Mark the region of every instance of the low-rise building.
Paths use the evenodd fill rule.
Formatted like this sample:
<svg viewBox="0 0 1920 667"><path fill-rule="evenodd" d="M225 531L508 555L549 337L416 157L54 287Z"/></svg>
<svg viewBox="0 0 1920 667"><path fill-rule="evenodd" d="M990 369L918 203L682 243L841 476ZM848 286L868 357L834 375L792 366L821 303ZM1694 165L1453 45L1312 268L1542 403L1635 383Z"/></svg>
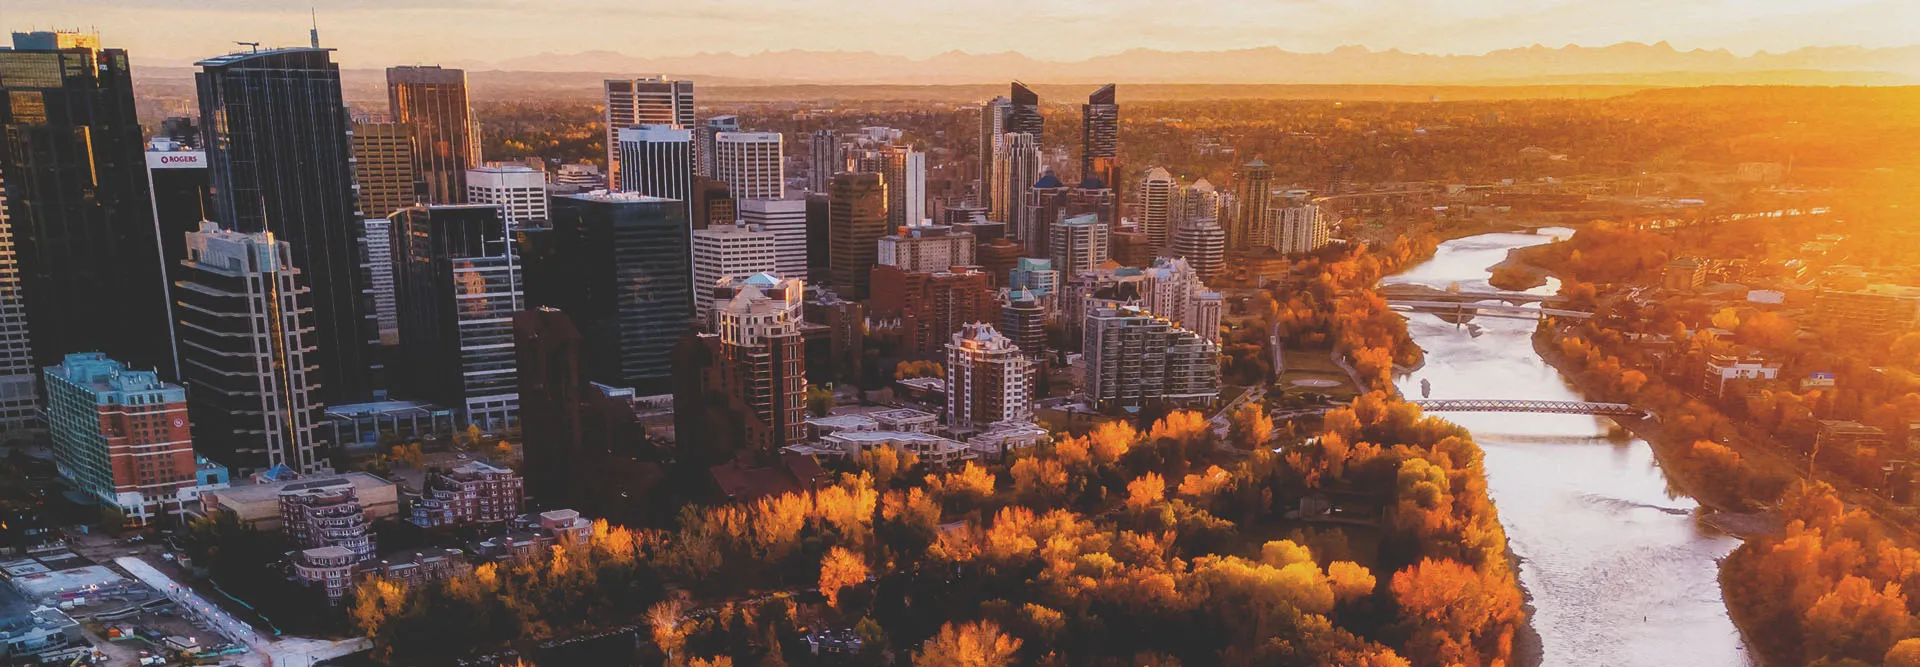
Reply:
<svg viewBox="0 0 1920 667"><path fill-rule="evenodd" d="M581 544L591 539L592 522L577 511L566 508L517 517L509 523L509 530L503 535L486 539L478 543L480 557L495 561L526 562L547 552L554 545L569 546Z"/></svg>
<svg viewBox="0 0 1920 667"><path fill-rule="evenodd" d="M1815 298L1815 311L1818 319L1848 334L1869 337L1886 337L1913 330L1920 325L1920 287L1885 284L1872 284L1861 290L1853 291L1822 289Z"/></svg>
<svg viewBox="0 0 1920 667"><path fill-rule="evenodd" d="M868 417L874 420L882 431L930 433L937 429L938 418L936 414L910 408L894 408L868 413Z"/></svg>
<svg viewBox="0 0 1920 667"><path fill-rule="evenodd" d="M78 659L90 653L91 647L80 625L60 609L50 606L39 606L21 615L0 620L0 659L7 664L78 664Z"/></svg>
<svg viewBox="0 0 1920 667"><path fill-rule="evenodd" d="M1702 371L1701 392L1716 397L1724 396L1728 383L1738 381L1768 381L1777 379L1781 366L1780 362L1770 361L1757 354L1749 352L1741 354L1711 354L1705 359Z"/></svg>
<svg viewBox="0 0 1920 667"><path fill-rule="evenodd" d="M503 523L518 515L524 498L523 479L512 470L477 461L469 461L446 471L430 471L425 480L421 496L412 506L412 520L418 527L431 527Z"/></svg>
<svg viewBox="0 0 1920 667"><path fill-rule="evenodd" d="M368 513L359 502L353 485L343 480L329 479L292 484L281 490L279 499L282 529L291 543L308 551L333 545L351 551L357 562L371 559L375 554L375 536L370 530Z"/></svg>
<svg viewBox="0 0 1920 667"><path fill-rule="evenodd" d="M885 447L892 449L898 454L912 453L919 462L935 469L948 469L975 458L974 452L964 443L930 433L889 431L855 432L842 431L823 437L820 442L823 448L837 451L842 457L857 458L870 448Z"/></svg>
<svg viewBox="0 0 1920 667"><path fill-rule="evenodd" d="M398 494L394 483L366 472L350 472L334 476L291 480L267 483L233 485L228 488L203 492L200 496L199 514L212 517L222 513L232 513L241 525L261 531L274 532L283 530L281 493L291 489L297 492L307 488L343 485L350 486L357 501L366 513L369 522L398 515Z"/></svg>
<svg viewBox="0 0 1920 667"><path fill-rule="evenodd" d="M998 422L992 424L985 430L968 437L967 444L981 460L999 461L1009 452L1026 449L1051 441L1051 435L1045 428L1033 423Z"/></svg>

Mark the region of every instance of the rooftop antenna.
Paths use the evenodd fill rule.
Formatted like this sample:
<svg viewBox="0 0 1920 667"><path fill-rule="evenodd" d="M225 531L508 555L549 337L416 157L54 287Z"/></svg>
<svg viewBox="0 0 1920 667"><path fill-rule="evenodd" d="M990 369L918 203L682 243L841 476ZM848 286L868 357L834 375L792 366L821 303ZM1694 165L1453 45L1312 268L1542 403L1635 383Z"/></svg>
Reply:
<svg viewBox="0 0 1920 667"><path fill-rule="evenodd" d="M317 8L310 5L310 17L311 21L310 38L310 43L312 48L316 49L320 48L320 44L317 26Z"/></svg>

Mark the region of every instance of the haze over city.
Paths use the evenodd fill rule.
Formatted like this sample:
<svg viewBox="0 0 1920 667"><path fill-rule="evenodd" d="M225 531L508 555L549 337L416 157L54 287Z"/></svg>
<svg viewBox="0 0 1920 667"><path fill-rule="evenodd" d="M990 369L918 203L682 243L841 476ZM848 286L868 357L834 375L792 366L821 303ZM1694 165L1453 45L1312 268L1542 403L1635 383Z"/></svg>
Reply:
<svg viewBox="0 0 1920 667"><path fill-rule="evenodd" d="M873 53L922 59L953 51L975 54L1017 53L1046 61L1074 61L1132 50L1207 51L1274 47L1294 52L1323 52L1345 46L1441 55L1470 55L1535 45L1603 47L1623 42L1667 42L1679 49L1725 50L1740 56L1821 46L1896 47L1916 44L1913 26L1920 25L1920 5L1906 0L1623 0L1472 0L1440 3L1397 0L1128 0L1119 2L991 0L959 3L942 1L732 0L709 2L574 0L541 4L537 11L509 0L458 1L432 0L299 2L295 0L45 0L9 7L8 22L17 27L96 29L149 64L182 64L231 48L233 40L285 45L305 43L310 9L345 67L428 62L483 68L531 56L595 51L650 58L726 53L744 55L793 50Z"/></svg>

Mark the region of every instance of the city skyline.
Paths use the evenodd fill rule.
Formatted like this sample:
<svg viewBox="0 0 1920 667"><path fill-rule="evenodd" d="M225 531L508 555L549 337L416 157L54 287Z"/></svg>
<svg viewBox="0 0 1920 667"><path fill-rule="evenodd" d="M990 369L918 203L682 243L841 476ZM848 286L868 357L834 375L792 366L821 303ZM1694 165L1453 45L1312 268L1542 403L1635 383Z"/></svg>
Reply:
<svg viewBox="0 0 1920 667"><path fill-rule="evenodd" d="M1075 2L1020 3L993 0L958 8L917 1L853 9L846 4L812 0L784 3L750 0L697 8L656 2L614 5L604 0L575 0L571 8L599 14L596 21L576 21L579 11L529 12L505 3L460 3L457 15L435 13L452 6L440 0L376 3L352 0L314 5L273 0L262 3L128 2L124 0L57 0L10 13L13 29L80 28L96 31L146 65L185 65L198 58L234 50L236 40L275 46L303 44L316 20L324 45L342 50L341 64L351 68L430 63L479 68L542 55L603 52L646 58L801 51L881 54L923 59L956 52L980 55L1021 55L1051 62L1068 62L1138 50L1213 51L1273 47L1297 53L1320 53L1351 46L1420 54L1473 55L1537 45L1601 47L1626 42L1669 43L1678 49L1726 50L1738 56L1811 47L1897 47L1918 44L1908 26L1920 23L1920 6L1900 0L1779 0L1762 4L1714 0L1674 3L1481 0L1463 5L1424 7L1394 0L1247 2L1203 11L1184 0L1150 0L1104 5ZM628 38L644 25L650 38L643 49ZM1000 19L1015 11L1029 18L1010 25ZM442 26L437 32L420 32L421 25ZM84 14L89 25L70 25Z"/></svg>

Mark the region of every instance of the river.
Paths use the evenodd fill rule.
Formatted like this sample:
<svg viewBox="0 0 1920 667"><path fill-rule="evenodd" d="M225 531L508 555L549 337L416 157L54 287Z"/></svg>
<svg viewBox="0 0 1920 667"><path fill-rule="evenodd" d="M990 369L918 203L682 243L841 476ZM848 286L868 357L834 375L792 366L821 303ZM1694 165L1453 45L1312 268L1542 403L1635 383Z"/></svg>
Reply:
<svg viewBox="0 0 1920 667"><path fill-rule="evenodd" d="M1647 442L1624 435L1609 419L1574 415L1514 414L1448 414L1444 416L1468 428L1484 450L1489 489L1520 565L1520 579L1535 609L1530 623L1540 636L1544 666L1740 666L1753 664L1726 610L1717 578L1718 562L1740 543L1695 521L1696 501L1672 494ZM1479 334L1427 314L1409 314L1409 334L1426 352L1426 365L1398 382L1405 396L1420 397L1422 380L1431 380L1431 398L1486 398L1582 400L1561 375L1534 352L1529 337L1536 323L1531 319L1475 318ZM1502 233L1445 241L1431 260L1383 281L1445 288L1456 282L1464 290L1488 290L1489 267L1504 259L1508 249L1550 242L1552 236ZM1550 294L1556 283L1533 291Z"/></svg>

